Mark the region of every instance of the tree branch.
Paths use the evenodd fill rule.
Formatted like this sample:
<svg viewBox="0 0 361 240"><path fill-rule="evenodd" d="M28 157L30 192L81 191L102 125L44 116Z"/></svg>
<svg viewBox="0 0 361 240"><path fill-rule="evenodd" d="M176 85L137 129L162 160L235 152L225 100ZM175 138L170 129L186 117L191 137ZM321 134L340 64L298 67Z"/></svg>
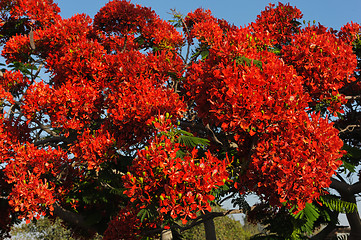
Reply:
<svg viewBox="0 0 361 240"><path fill-rule="evenodd" d="M345 96L345 99L348 100L354 100L361 99L361 95L357 95L355 96Z"/></svg>
<svg viewBox="0 0 361 240"><path fill-rule="evenodd" d="M38 68L35 74L33 75L32 76L32 81L30 85L32 85L32 84L38 76L39 75L41 70L43 66L43 63L41 63Z"/></svg>
<svg viewBox="0 0 361 240"><path fill-rule="evenodd" d="M331 183L330 188L332 188L339 192L341 194L352 194L352 195L356 194L361 193L361 183L360 181L356 183L351 185L345 182L340 181L334 178L331 178Z"/></svg>
<svg viewBox="0 0 361 240"><path fill-rule="evenodd" d="M341 132L339 133L347 132L345 131L351 132L355 130L355 128L360 128L361 126L361 125L348 125L346 128L338 130Z"/></svg>
<svg viewBox="0 0 361 240"><path fill-rule="evenodd" d="M205 128L212 134L212 138L214 141L222 146L224 145L217 137L213 130L211 129L209 124L206 124Z"/></svg>
<svg viewBox="0 0 361 240"><path fill-rule="evenodd" d="M43 145L46 144L50 143L61 142L67 139L63 136L56 136L54 137L48 138L41 140L35 142L34 145L35 146Z"/></svg>
<svg viewBox="0 0 361 240"><path fill-rule="evenodd" d="M317 234L312 237L311 236L311 240L323 240L336 228L336 224L334 223L330 223L323 229Z"/></svg>
<svg viewBox="0 0 361 240"><path fill-rule="evenodd" d="M200 216L193 220L191 224L186 226L182 227L178 225L176 228L178 228L181 232L189 229L200 224L204 223L204 222L217 217L223 217L232 214L236 214L243 213L245 212L241 209L232 209L234 210L230 210L222 212L210 212Z"/></svg>
<svg viewBox="0 0 361 240"><path fill-rule="evenodd" d="M336 175L341 181L346 183L346 182L342 176L338 173L336 173Z"/></svg>
<svg viewBox="0 0 361 240"><path fill-rule="evenodd" d="M171 228L173 229L177 229L181 232L185 231L203 223L209 220L213 219L217 217L223 217L232 214L236 214L243 213L245 212L241 209L232 209L234 210L229 210L221 212L210 212L203 215L196 217L198 218L193 219L191 223L190 224L183 227L177 224L172 225ZM156 228L158 229L151 230L146 232L145 235L148 236L161 233L164 229L165 228Z"/></svg>
<svg viewBox="0 0 361 240"><path fill-rule="evenodd" d="M58 134L50 129L50 126L43 125L41 122L35 119L33 121L44 131L51 135L55 137L61 137Z"/></svg>
<svg viewBox="0 0 361 240"><path fill-rule="evenodd" d="M356 199L355 194L360 193L361 191L361 183L360 181L356 183L351 185L345 182L343 182L333 178L331 178L332 181L330 187L338 191L341 196L341 199L348 202L355 203L356 205ZM351 229L351 231L349 239L351 240L355 240L360 239L361 235L361 220L357 208L354 212L346 213L346 216L350 225Z"/></svg>
<svg viewBox="0 0 361 240"><path fill-rule="evenodd" d="M68 210L62 207L57 203L56 203L53 205L54 209L53 213L58 217L65 221L65 222L70 223L70 224L88 231L90 230L90 228L88 224L86 224L84 217L81 215Z"/></svg>

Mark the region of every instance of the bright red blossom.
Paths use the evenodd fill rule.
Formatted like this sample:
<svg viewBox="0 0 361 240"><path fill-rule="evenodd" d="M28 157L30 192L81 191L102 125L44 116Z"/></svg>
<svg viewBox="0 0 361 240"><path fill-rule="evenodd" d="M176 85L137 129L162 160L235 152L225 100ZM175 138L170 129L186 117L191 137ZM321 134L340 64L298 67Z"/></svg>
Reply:
<svg viewBox="0 0 361 240"><path fill-rule="evenodd" d="M314 115L311 120L307 115L302 115L294 122L281 123L277 131L269 132L260 136L250 163L248 167L244 170L246 174L240 176L241 187L246 186L245 190L251 190L261 194L272 192L277 194L268 194L264 195L267 200L276 205L285 201L286 206L298 205L296 211L303 209L306 203L313 201L310 199L318 199L320 195L324 193L322 189L327 188L331 182L330 179L334 172L343 163L334 159L340 159L344 153L335 150L340 149L344 143L337 137L338 131L331 126L327 121ZM298 122L303 122L303 124L298 124Z"/></svg>
<svg viewBox="0 0 361 240"><path fill-rule="evenodd" d="M228 180L227 166L229 162L220 160L206 152L204 158L197 159L197 150L195 149L181 158L177 156L181 146L173 142L164 135L160 137L155 137L147 148L138 152L138 155L128 173L124 177L125 187L129 189L124 192L131 198L131 202L135 202L140 203L146 207L151 204L155 204L159 206L158 211L161 215L168 214L173 218L182 217L183 224L187 222L186 217L195 218L198 211L211 210L209 202L215 200L210 191L221 186Z"/></svg>
<svg viewBox="0 0 361 240"><path fill-rule="evenodd" d="M320 25L305 28L300 33L295 35L293 40L290 45L284 47L281 52L283 60L288 64L292 65L297 71L299 75L304 78L304 86L306 90L314 100L314 104L320 101L331 101L331 108L338 110L344 101L343 97L338 92L345 84L354 80L353 73L357 65L357 61L352 51L352 47L335 36L324 27Z"/></svg>
<svg viewBox="0 0 361 240"><path fill-rule="evenodd" d="M302 18L303 15L300 10L287 4L278 3L277 7L275 7L275 4L269 4L264 11L262 11L260 15L257 16L255 23L250 24L250 28L251 28L255 38L258 40L255 41L260 41L260 44L264 44L269 47L276 45L280 46L281 45L289 43L292 39L294 34L297 34L300 30L298 20Z"/></svg>
<svg viewBox="0 0 361 240"><path fill-rule="evenodd" d="M43 24L47 24L55 20L60 19L60 16L57 14L60 12L60 8L51 0L9 0L11 1L6 0L3 4L10 4L12 7L10 13L13 17L18 18L23 16L27 16L33 21L39 22Z"/></svg>
<svg viewBox="0 0 361 240"><path fill-rule="evenodd" d="M55 201L54 190L54 185L46 180L47 179L42 180L41 177L46 174L57 176L61 170L61 164L67 164L68 159L65 153L60 150L44 149L38 149L33 145L26 146L14 145L14 150L10 159L7 159L7 164L4 171L7 177L7 183L14 183L12 192L9 196L9 204L14 207L14 211L20 211L21 213L20 217L25 217L30 220L35 216L44 212L49 208L51 212Z"/></svg>
<svg viewBox="0 0 361 240"><path fill-rule="evenodd" d="M8 229L12 216L16 215L29 220L44 213L53 213L54 204L67 211L77 208L77 213L96 217L101 230L109 223L104 239L130 239L153 228L163 227L177 219L195 219L197 212L208 211L217 191L226 184L236 186L230 189L240 193L255 192L273 206L285 205L296 212L325 193L344 153L338 133L327 116L316 113L320 109L328 109L329 113L341 112L345 100L343 88L354 81L357 60L352 48L355 41L359 40L360 26L354 23L347 24L338 32L320 25L302 27L297 21L303 16L297 8L282 4L268 6L249 27L237 27L214 17L210 10L197 9L181 20L184 36L150 9L122 0L109 1L92 19L83 13L64 20L58 14L60 10L51 0L8 0L0 2L0 43L4 45L2 54L7 64L15 63L13 71L0 72L0 154L2 199L8 203L1 226ZM210 146L185 145L181 137L187 137L204 143L210 139ZM181 51L187 42L194 53L186 57ZM226 156L230 154L235 161L230 162ZM353 94L357 94L358 88L352 88ZM141 215L148 211L153 214Z"/></svg>
<svg viewBox="0 0 361 240"><path fill-rule="evenodd" d="M280 5L275 9L270 8L263 13L254 27L259 25L278 27L267 22L281 23L283 16L280 11L290 13L288 23L281 27L282 31L274 31L272 35L266 35L269 47L283 43L292 42L282 47L281 53L271 51L258 42L261 38L247 28L233 28L224 34L215 20L209 17L205 17L192 25L193 30L200 29L194 36L206 47L209 55L202 61L197 61L191 65L183 82L186 95L190 101L195 101L198 114L205 122L219 126L225 131L234 135L242 163L239 180L236 185L242 192L246 189L254 191L276 205L286 202L288 207L299 206L295 211L301 210L306 203L318 198L330 183L330 178L340 164L342 142L337 135L337 131L325 120L315 117L310 118L306 110L320 102L327 102L332 110L338 110L343 99L338 91L347 83L353 79L352 74L356 66L356 59L350 46L322 27L308 27L303 30L294 28L293 20L301 16L298 10L287 6ZM205 12L198 12L199 16L203 16ZM326 165L328 170L321 174ZM316 164L324 167L316 169ZM206 30L208 25L212 32Z"/></svg>

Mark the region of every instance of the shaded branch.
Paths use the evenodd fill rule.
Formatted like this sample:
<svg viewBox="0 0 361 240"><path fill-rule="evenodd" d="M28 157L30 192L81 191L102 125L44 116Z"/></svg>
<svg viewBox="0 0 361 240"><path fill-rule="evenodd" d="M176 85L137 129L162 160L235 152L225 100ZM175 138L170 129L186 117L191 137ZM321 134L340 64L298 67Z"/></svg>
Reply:
<svg viewBox="0 0 361 240"><path fill-rule="evenodd" d="M51 130L50 126L44 125L39 121L35 119L32 121L35 122L42 130L55 137L60 137L57 133L52 130Z"/></svg>
<svg viewBox="0 0 361 240"><path fill-rule="evenodd" d="M336 175L342 182L346 183L346 182L342 176L338 173L336 173Z"/></svg>
<svg viewBox="0 0 361 240"><path fill-rule="evenodd" d="M355 194L357 194L361 192L361 183L360 181L356 183L351 185L345 182L340 181L334 178L331 178L332 181L330 187L338 191L341 196L341 199L348 202L357 204L356 203L356 199ZM347 212L346 215L347 218L351 228L351 230L349 238L351 240L355 240L360 239L361 235L361 221L357 208L356 209L356 210L352 212Z"/></svg>
<svg viewBox="0 0 361 240"><path fill-rule="evenodd" d="M227 200L234 197L236 194L237 193L232 191L235 191L236 190L233 186L230 190L229 188L229 192L233 192L228 196L217 202L218 205L219 203L219 205L226 201Z"/></svg>
<svg viewBox="0 0 361 240"><path fill-rule="evenodd" d="M37 78L40 73L41 70L43 66L43 63L41 63L38 68L35 74L33 75L32 76L32 81L30 85L32 85L32 84L36 78Z"/></svg>
<svg viewBox="0 0 361 240"><path fill-rule="evenodd" d="M245 212L241 209L232 209L234 210L230 210L221 212L210 212L200 216L193 220L191 224L186 226L182 227L178 225L176 228L178 228L181 232L187 230L205 222L209 220L213 219L217 217L223 217L232 214L236 214L243 213Z"/></svg>
<svg viewBox="0 0 361 240"><path fill-rule="evenodd" d="M213 130L211 129L209 124L208 123L205 127L212 135L212 139L217 143L223 146L224 145L217 137Z"/></svg>
<svg viewBox="0 0 361 240"><path fill-rule="evenodd" d="M311 236L311 240L323 240L336 228L336 224L334 223L329 223L324 229L312 237Z"/></svg>
<svg viewBox="0 0 361 240"><path fill-rule="evenodd" d="M35 142L34 145L35 146L43 145L45 144L52 143L61 142L67 139L63 136L56 136L54 137L48 138L41 140Z"/></svg>
<svg viewBox="0 0 361 240"><path fill-rule="evenodd" d="M77 227L79 227L87 231L91 230L90 227L86 222L83 216L77 213L75 213L64 208L57 203L56 203L53 205L54 209L53 213L58 217L68 223Z"/></svg>
<svg viewBox="0 0 361 240"><path fill-rule="evenodd" d="M198 218L193 219L191 223L190 224L183 227L177 224L172 225L171 228L173 229L177 229L182 232L192 228L198 225L202 224L207 221L219 217L223 217L232 214L237 214L244 213L244 210L240 209L232 209L234 210L229 210L221 212L210 212L203 215L196 217ZM158 229L151 230L146 232L145 235L150 236L152 235L161 233L164 229L165 228L156 228Z"/></svg>
<svg viewBox="0 0 361 240"><path fill-rule="evenodd" d="M361 183L360 181L356 183L351 185L345 182L337 180L338 179L332 178L331 179L331 183L330 188L332 188L338 191L341 195L343 194L352 195L356 194L361 193Z"/></svg>

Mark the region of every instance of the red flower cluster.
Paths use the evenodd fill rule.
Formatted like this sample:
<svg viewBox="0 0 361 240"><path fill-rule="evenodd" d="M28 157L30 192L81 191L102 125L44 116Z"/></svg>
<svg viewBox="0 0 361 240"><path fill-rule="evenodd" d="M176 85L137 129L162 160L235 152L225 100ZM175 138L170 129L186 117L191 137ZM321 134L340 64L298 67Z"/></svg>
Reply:
<svg viewBox="0 0 361 240"><path fill-rule="evenodd" d="M29 17L33 21L38 22L42 24L48 24L60 18L59 11L60 13L60 8L51 0L10 0L14 6L10 14L14 17L18 17L25 16Z"/></svg>
<svg viewBox="0 0 361 240"><path fill-rule="evenodd" d="M293 37L293 35L298 33L300 30L299 24L297 21L302 18L303 15L300 10L287 4L286 5L279 3L276 8L274 4L271 4L263 11L258 15L255 23L250 24L250 28L251 28L254 35L262 44L266 44L267 46L272 47L275 45L281 45L289 43Z"/></svg>
<svg viewBox="0 0 361 240"><path fill-rule="evenodd" d="M109 223L107 228L103 235L103 240L126 239L133 240L142 239L142 231L147 230L154 230L155 224L150 222L146 220L141 221L137 215L140 209L136 207L129 205L125 206L127 207L122 208L116 216L112 218L112 219Z"/></svg>
<svg viewBox="0 0 361 240"><path fill-rule="evenodd" d="M342 163L339 159L343 156L343 152L338 151L344 143L338 138L338 131L324 119L317 116L310 118L305 114L294 122L287 122L279 123L278 130L260 135L253 154L250 164L244 169L245 174L240 176L240 184L236 186L242 191L252 190L267 199L272 205L278 205L284 202L289 207L298 206L294 211L302 210L307 202L312 202L313 199L318 199L320 195L326 193L322 190L329 186L331 182L330 178Z"/></svg>
<svg viewBox="0 0 361 240"><path fill-rule="evenodd" d="M183 224L187 222L187 218L195 218L197 212L206 210L211 211L209 201L213 201L214 197L211 193L211 191L223 185L228 179L227 165L230 163L226 160L222 161L213 156L210 152L205 152L205 157L201 158L196 157L198 150L194 148L191 152L187 152L183 157L178 156L181 147L179 143L174 143L168 136L162 135L163 136L153 138L148 147L138 152L137 156L127 174L123 177L124 181L124 186L128 189L124 192L131 198L131 202L135 202L146 207L153 204L158 207L158 211L160 215L164 215L168 214L174 219L182 216ZM166 121L164 124L169 125Z"/></svg>
<svg viewBox="0 0 361 240"><path fill-rule="evenodd" d="M361 27L359 24L351 22L352 23L347 23L347 24L343 26L338 34L339 38L343 41L351 45L352 45L355 40L360 38L361 31Z"/></svg>
<svg viewBox="0 0 361 240"><path fill-rule="evenodd" d="M0 39L0 43L3 43L7 41L9 37L14 36L17 34L22 34L29 31L31 27L33 28L37 28L51 24L60 18L59 14L60 10L57 4L53 3L53 0L2 0L0 3L0 9L3 11L0 11L0 31L1 35Z"/></svg>
<svg viewBox="0 0 361 240"><path fill-rule="evenodd" d="M209 16L210 12L197 11L198 17L191 13L190 18L199 20L193 21L192 30L197 40L208 47L208 56L204 60L196 62L191 65L183 82L185 93L190 101L195 101L195 108L203 121L219 126L225 131L233 134L242 162L240 177L237 187L254 191L263 196L273 204L286 202L289 207L297 205L299 210L304 207L305 203L317 198L330 183L330 178L340 164L342 141L337 137L337 132L328 121L315 117L310 118L305 111L319 102L329 100L330 110L339 110L342 98L338 91L346 83L352 80L352 74L356 66L356 59L350 46L322 27L309 27L297 30L292 22L302 16L298 9L280 4L277 8L268 8L258 19L253 28L231 28L225 33L216 19ZM269 40L267 49L257 35L262 33ZM275 45L285 44L287 42L293 43L284 45L280 53L271 51ZM265 25L271 28L255 33L254 28ZM323 168L315 168L316 163ZM265 34L269 31L275 34Z"/></svg>
<svg viewBox="0 0 361 240"><path fill-rule="evenodd" d="M293 66L297 71L298 75L303 77L305 91L309 93L315 103L320 102L330 102L330 110L339 110L344 102L344 98L339 94L339 90L347 83L354 81L353 73L357 65L357 61L352 51L352 46L338 38L324 27L320 25L316 26L307 27L294 36L290 45L284 47L281 52L283 60L288 64Z"/></svg>
<svg viewBox="0 0 361 240"><path fill-rule="evenodd" d="M67 164L68 160L66 153L60 150L48 149L39 149L32 145L13 145L13 151L8 154L7 164L4 172L7 178L7 182L14 184L11 192L9 196L9 204L13 207L16 212L20 211L20 218L26 217L29 221L35 216L39 217L42 214L49 208L50 211L54 210L52 206L56 200L54 190L54 185L46 179L42 179L43 176L48 175L55 177L59 175L62 164Z"/></svg>
<svg viewBox="0 0 361 240"><path fill-rule="evenodd" d="M143 9L129 16L127 20L136 22L140 19L148 19L136 34L148 39L149 43L146 47L159 47L146 54L135 41L132 44L131 36L117 36L127 46L119 51L109 51L109 44L114 36L105 34L96 24L92 26L90 17L83 15L76 15L68 19L53 18L46 27L34 29L32 39L35 49L31 47L29 35L15 35L7 41L2 54L8 63L15 62L27 63L33 59L41 59L46 70L50 73L49 80L30 81L19 72L6 72L0 79L0 96L6 107L6 111L15 111L15 117L8 118L13 114L4 112L5 117L1 118L2 134L1 148L2 158L9 180L13 187L10 196L12 206L23 206L16 209L31 219L35 212L43 212L56 201L63 201L64 193L72 191L71 181L81 181L88 172L99 170L101 164L105 162L117 161L115 151L130 151L129 146L144 142L152 136L151 128L144 123L161 112L168 112L176 119L185 110L185 105L178 94L173 91L169 86L173 78L182 78L184 71L184 64L179 56L173 51L183 41L181 35L169 24L161 19L148 9ZM104 9L113 8L114 4L129 10L140 8L124 1L112 1ZM50 162L68 173L62 179L54 177L59 171L49 172L53 167ZM66 154L52 148L46 149L44 146L61 144L66 150ZM117 23L109 21L106 26L117 27ZM34 167L39 162L43 163L36 173ZM151 20L146 16L149 11ZM23 199L27 194L32 197ZM72 164L67 163L68 156ZM52 8L52 3L45 6ZM27 10L23 14L31 14ZM97 21L102 18L100 13ZM19 183L14 180L19 177Z"/></svg>
<svg viewBox="0 0 361 240"><path fill-rule="evenodd" d="M199 211L210 210L209 203L214 200L213 191L229 181L228 159L220 160L206 150L190 149L177 142L177 134L172 123L182 118L181 128L190 122L202 137L209 133L203 127L213 128L222 142L236 152L232 171L236 187L240 192L253 191L275 205L297 206L296 211L302 209L306 203L317 199L330 184L330 177L340 164L342 142L332 124L319 115L312 113L318 106L341 112L344 99L339 90L352 81L357 60L352 51L352 42L358 39L360 26L353 23L346 25L338 33L319 25L302 28L297 21L303 16L297 8L281 4L277 6L271 5L248 27L236 27L212 16L211 11L199 9L188 14L182 22L185 38L170 24L160 19L151 9L120 0L109 1L96 15L94 21L84 13L63 20L58 14L59 10L52 0L5 0L0 2L0 42L5 44L2 54L8 64L19 62L20 71L7 71L0 76L0 161L4 178L0 183L6 183L9 205L21 216L30 219L37 214L53 210L51 205L56 202L66 207L77 202L80 212L89 210L80 190L94 183L94 191L103 194L99 189L110 191L101 178L104 172L113 174L111 182L121 188L123 179L126 194L134 205L122 208L117 217L113 218L105 235L108 239L132 237L145 227L155 227L180 218L185 222ZM189 63L184 62L180 51L186 41L195 52ZM136 216L140 210L154 211L156 217L142 222ZM49 79L40 80L33 74L40 65L45 69ZM123 195L109 201L116 211L120 208L119 198L128 198ZM124 160L123 153L136 156L130 167ZM173 118L153 119L163 113L169 113ZM153 122L156 132L148 123ZM218 146L210 145L212 150ZM125 174L126 166L130 172Z"/></svg>
<svg viewBox="0 0 361 240"><path fill-rule="evenodd" d="M94 168L99 169L101 163L110 160L109 158L112 156L112 147L116 141L110 136L109 132L99 130L91 134L88 128L82 135L78 136L78 140L77 144L76 144L71 147L71 151L74 155L75 159L72 160L82 162L86 162L88 166L87 169L90 170Z"/></svg>
<svg viewBox="0 0 361 240"><path fill-rule="evenodd" d="M119 38L124 38L131 43L135 41L139 48L155 47L160 48L172 48L181 46L183 42L183 39L180 33L176 31L174 27L169 24L165 21L160 19L150 8L144 7L137 5L136 6L124 0L116 0L108 3L94 16L94 29L103 32L107 35L115 35L115 41L119 40ZM137 36L137 40L133 38Z"/></svg>
<svg viewBox="0 0 361 240"><path fill-rule="evenodd" d="M29 83L29 80L25 77L23 75L20 71L16 71L14 72L6 70L2 77L0 77L0 86L4 88L5 91L10 92L14 95L16 96L16 95L20 94L25 86Z"/></svg>

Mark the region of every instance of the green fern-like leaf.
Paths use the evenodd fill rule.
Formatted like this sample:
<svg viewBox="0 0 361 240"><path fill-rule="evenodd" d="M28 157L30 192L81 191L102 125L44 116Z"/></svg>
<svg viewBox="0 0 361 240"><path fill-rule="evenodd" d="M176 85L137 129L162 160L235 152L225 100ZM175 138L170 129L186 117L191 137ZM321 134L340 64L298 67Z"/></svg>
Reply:
<svg viewBox="0 0 361 240"><path fill-rule="evenodd" d="M180 144L184 144L184 145L189 147L204 146L208 146L209 144L209 140L192 136L180 135L182 136L179 136L178 140Z"/></svg>
<svg viewBox="0 0 361 240"><path fill-rule="evenodd" d="M235 59L236 63L240 65L246 65L251 66L252 64L261 69L262 71L262 62L258 60L248 58L244 56L240 56Z"/></svg>
<svg viewBox="0 0 361 240"><path fill-rule="evenodd" d="M352 213L356 208L357 207L355 203L352 203L344 201L340 199L337 196L331 195L320 196L320 201L328 208L334 211L336 211L342 213Z"/></svg>
<svg viewBox="0 0 361 240"><path fill-rule="evenodd" d="M301 219L305 221L303 225L300 227L300 231L310 233L313 231L313 226L315 221L319 218L320 214L320 212L318 208L312 204L308 203L307 202L305 208L294 216L296 220L297 219Z"/></svg>
<svg viewBox="0 0 361 240"><path fill-rule="evenodd" d="M111 190L110 188L110 193L116 195L124 196L123 191L124 193L124 189L112 188Z"/></svg>
<svg viewBox="0 0 361 240"><path fill-rule="evenodd" d="M193 134L183 130L177 130L177 135L179 135L178 140L179 143L184 145L188 147L204 146L208 146L209 144L209 140L203 138L195 137Z"/></svg>

